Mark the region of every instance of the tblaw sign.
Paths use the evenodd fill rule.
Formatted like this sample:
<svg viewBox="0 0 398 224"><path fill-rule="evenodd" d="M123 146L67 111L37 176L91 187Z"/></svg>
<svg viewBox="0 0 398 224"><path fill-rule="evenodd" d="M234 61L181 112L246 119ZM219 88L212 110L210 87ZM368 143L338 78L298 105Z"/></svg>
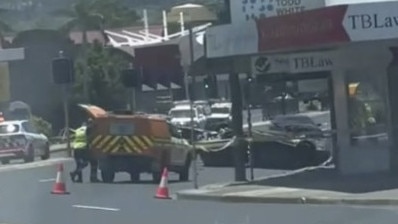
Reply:
<svg viewBox="0 0 398 224"><path fill-rule="evenodd" d="M398 15L397 11L398 5L398 1L392 2L384 2L364 4L352 5L349 6L345 15L343 23L345 29L351 40L352 41L378 40L385 39L398 38Z"/></svg>
<svg viewBox="0 0 398 224"><path fill-rule="evenodd" d="M256 56L252 57L252 73L255 75L264 75L274 73L305 73L325 71L331 71L335 64L333 53L334 52L328 51L326 52L315 52L301 53L285 55L266 55Z"/></svg>
<svg viewBox="0 0 398 224"><path fill-rule="evenodd" d="M331 71L334 65L334 60L331 53L323 52L314 52L312 53L295 54L290 56L290 72L293 73L318 72L321 71Z"/></svg>

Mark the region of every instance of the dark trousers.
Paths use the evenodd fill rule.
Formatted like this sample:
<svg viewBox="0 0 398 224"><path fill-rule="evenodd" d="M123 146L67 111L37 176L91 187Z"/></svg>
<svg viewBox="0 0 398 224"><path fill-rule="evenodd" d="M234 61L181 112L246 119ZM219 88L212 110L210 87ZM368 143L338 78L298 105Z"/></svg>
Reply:
<svg viewBox="0 0 398 224"><path fill-rule="evenodd" d="M83 181L82 170L88 166L89 159L88 150L84 149L79 149L74 151L74 158L76 165L75 171L71 172L72 180L77 182L81 182ZM74 178L77 177L77 179Z"/></svg>

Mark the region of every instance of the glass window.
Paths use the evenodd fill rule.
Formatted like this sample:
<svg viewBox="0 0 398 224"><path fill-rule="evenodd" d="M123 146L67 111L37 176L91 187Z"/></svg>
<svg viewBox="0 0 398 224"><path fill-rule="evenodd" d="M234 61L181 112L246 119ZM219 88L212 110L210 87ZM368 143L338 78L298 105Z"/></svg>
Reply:
<svg viewBox="0 0 398 224"><path fill-rule="evenodd" d="M0 134L4 134L15 133L19 132L20 128L19 125L15 124L3 124L1 125L0 126Z"/></svg>
<svg viewBox="0 0 398 224"><path fill-rule="evenodd" d="M35 127L29 122L24 122L23 121L22 126L25 132L32 133L38 133Z"/></svg>
<svg viewBox="0 0 398 224"><path fill-rule="evenodd" d="M132 135L134 134L134 125L130 123L112 123L110 126L110 134L113 135L123 136Z"/></svg>
<svg viewBox="0 0 398 224"><path fill-rule="evenodd" d="M348 99L348 113L351 144L356 145L367 146L369 142L372 142L387 147L387 129L385 91L380 76L376 75L362 75L356 73L348 75L347 87Z"/></svg>
<svg viewBox="0 0 398 224"><path fill-rule="evenodd" d="M212 108L212 113L223 114L229 114L230 112L230 108L226 107L216 107Z"/></svg>

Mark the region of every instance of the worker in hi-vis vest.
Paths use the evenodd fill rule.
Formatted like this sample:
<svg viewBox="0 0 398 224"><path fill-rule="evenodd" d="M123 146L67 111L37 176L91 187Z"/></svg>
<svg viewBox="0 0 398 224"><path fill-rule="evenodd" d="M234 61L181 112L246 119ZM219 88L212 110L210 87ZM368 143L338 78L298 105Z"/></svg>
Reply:
<svg viewBox="0 0 398 224"><path fill-rule="evenodd" d="M81 182L83 181L82 174L82 170L86 167L88 166L89 156L89 150L87 146L87 139L86 134L87 124L83 123L81 127L76 130L75 131L75 135L72 144L73 153L76 165L76 167L74 171L70 173L71 179L74 182Z"/></svg>

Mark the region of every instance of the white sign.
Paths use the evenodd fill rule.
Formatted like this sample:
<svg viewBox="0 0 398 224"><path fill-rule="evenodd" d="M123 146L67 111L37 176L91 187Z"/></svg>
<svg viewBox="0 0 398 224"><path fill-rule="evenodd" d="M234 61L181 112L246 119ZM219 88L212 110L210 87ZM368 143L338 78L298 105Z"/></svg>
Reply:
<svg viewBox="0 0 398 224"><path fill-rule="evenodd" d="M250 54L254 54L258 52L258 32L256 24L253 20L242 26L236 26L232 24L211 27L207 29L206 33L207 53L207 58L212 58L242 55Z"/></svg>
<svg viewBox="0 0 398 224"><path fill-rule="evenodd" d="M232 23L240 23L244 21L247 21L260 18L265 18L275 16L288 14L301 12L307 10L325 7L325 0L231 0L230 2Z"/></svg>
<svg viewBox="0 0 398 224"><path fill-rule="evenodd" d="M276 73L290 72L290 64L289 57L285 55L286 56L278 55L263 55L259 56L256 56L252 57L251 64L251 70L253 75L267 74Z"/></svg>
<svg viewBox="0 0 398 224"><path fill-rule="evenodd" d="M349 5L346 14L344 18L343 25L346 31L350 38L353 42L357 41L390 39L394 38L398 38L398 15L397 11L398 7L398 1L390 2Z"/></svg>
<svg viewBox="0 0 398 224"><path fill-rule="evenodd" d="M251 64L251 70L254 75L268 74L275 73L305 73L310 72L329 71L333 69L335 61L334 60L331 52L310 52L312 53L307 53L284 55L266 55L256 56L252 57Z"/></svg>

